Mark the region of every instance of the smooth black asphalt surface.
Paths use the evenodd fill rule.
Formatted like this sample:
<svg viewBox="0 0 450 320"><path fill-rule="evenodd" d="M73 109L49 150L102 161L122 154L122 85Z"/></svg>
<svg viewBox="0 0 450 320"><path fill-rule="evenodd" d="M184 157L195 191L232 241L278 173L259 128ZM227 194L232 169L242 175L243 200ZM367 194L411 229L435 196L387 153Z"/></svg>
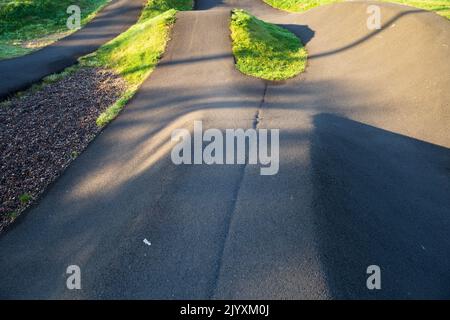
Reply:
<svg viewBox="0 0 450 320"><path fill-rule="evenodd" d="M78 58L82 56L93 52L101 46L125 31L136 22L143 7L145 1L141 0L114 0L98 13L98 14L93 20L80 30L46 47L35 52L18 58L8 59L0 61L0 99L3 99L19 91L27 88L48 75L62 71L66 68L76 63Z"/></svg>
<svg viewBox="0 0 450 320"><path fill-rule="evenodd" d="M367 30L367 2L346 2L314 9L302 14L289 14L275 10L259 1L210 1L197 2L197 11L179 13L167 51L159 65L119 117L105 129L31 210L0 238L0 298L48 298L229 299L443 298L450 299L450 116L449 64L450 24L445 18L413 8L381 3L383 27L380 31ZM310 58L307 71L298 77L281 83L269 83L240 74L234 67L229 34L230 10L234 7L245 8L262 18L285 26L298 34L307 45ZM205 129L257 128L280 129L280 170L276 176L260 176L260 165L174 165L170 159L172 130L180 128L191 128L194 120L202 120ZM66 268L70 265L80 265L82 290L66 289ZM380 265L382 290L370 291L366 286L368 265Z"/></svg>

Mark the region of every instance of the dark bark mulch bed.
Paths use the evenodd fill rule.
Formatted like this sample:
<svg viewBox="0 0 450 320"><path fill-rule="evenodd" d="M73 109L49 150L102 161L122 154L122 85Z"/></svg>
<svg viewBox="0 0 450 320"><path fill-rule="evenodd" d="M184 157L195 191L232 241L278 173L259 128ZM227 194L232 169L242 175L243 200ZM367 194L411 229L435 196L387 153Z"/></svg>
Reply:
<svg viewBox="0 0 450 320"><path fill-rule="evenodd" d="M54 83L46 85L37 92L30 92L20 97L13 98L9 103L0 106L0 231L11 222L44 191L47 186L56 179L68 165L88 144L101 129L96 124L96 120L100 113L115 102L119 98L126 88L126 84L122 78L110 71L92 68L84 68Z"/></svg>

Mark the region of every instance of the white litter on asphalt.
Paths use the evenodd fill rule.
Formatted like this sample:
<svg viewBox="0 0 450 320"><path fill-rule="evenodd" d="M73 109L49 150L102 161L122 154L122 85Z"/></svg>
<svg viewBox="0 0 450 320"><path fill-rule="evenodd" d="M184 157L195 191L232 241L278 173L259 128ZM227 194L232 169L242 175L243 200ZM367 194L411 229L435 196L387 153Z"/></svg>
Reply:
<svg viewBox="0 0 450 320"><path fill-rule="evenodd" d="M151 246L151 242L146 239L143 240L144 244L145 244L149 246Z"/></svg>

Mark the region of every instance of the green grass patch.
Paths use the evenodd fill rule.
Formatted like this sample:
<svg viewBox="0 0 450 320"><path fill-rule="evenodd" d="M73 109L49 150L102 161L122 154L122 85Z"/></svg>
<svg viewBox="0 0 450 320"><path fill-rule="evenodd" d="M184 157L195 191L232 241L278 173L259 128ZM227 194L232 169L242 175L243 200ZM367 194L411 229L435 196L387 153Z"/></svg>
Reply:
<svg viewBox="0 0 450 320"><path fill-rule="evenodd" d="M21 97L31 93L36 92L42 89L46 85L57 82L58 81L78 71L81 66L78 64L67 68L63 71L59 73L49 75L41 80L41 82L34 84L30 88L23 91L20 91L14 94L15 97ZM0 108L5 107L11 107L11 97L0 102Z"/></svg>
<svg viewBox="0 0 450 320"><path fill-rule="evenodd" d="M268 80L284 80L296 76L305 70L307 59L307 54L306 50L299 39L291 32L281 27L260 20L243 10L235 9L232 14L231 23L231 35L233 42L233 51L236 61L236 66L238 70L245 74Z"/></svg>
<svg viewBox="0 0 450 320"><path fill-rule="evenodd" d="M7 216L8 220L12 222L13 221L19 216L19 213L16 211L11 212L7 213Z"/></svg>
<svg viewBox="0 0 450 320"><path fill-rule="evenodd" d="M315 7L331 3L340 2L343 0L263 0L263 1L276 8L292 12L302 12L310 9ZM431 11L450 19L450 0L380 0L380 1L396 3L407 5Z"/></svg>
<svg viewBox="0 0 450 320"><path fill-rule="evenodd" d="M80 59L81 66L108 68L123 76L131 86L141 83L147 77L149 73L156 65L160 57L164 50L168 37L168 26L172 24L175 18L175 10L170 10L158 16L142 20L122 34L103 46L97 51Z"/></svg>
<svg viewBox="0 0 450 320"><path fill-rule="evenodd" d="M70 15L66 12L69 5L78 5L81 10L81 25L83 26L91 20L96 14L110 0L0 0L0 59L10 58L23 55L49 44L73 31L68 30L66 24L67 20Z"/></svg>

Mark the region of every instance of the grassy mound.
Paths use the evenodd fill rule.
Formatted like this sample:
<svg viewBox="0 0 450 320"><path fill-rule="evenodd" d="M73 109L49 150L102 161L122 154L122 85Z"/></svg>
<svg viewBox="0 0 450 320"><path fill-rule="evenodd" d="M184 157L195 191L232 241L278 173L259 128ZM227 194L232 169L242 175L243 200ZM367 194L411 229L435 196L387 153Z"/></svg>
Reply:
<svg viewBox="0 0 450 320"><path fill-rule="evenodd" d="M307 52L298 38L293 34L284 28L262 21L242 10L234 9L231 21L231 34L233 42L233 52L236 59L236 65L239 71L245 74L268 80L282 80L294 77L305 70L307 59Z"/></svg>

